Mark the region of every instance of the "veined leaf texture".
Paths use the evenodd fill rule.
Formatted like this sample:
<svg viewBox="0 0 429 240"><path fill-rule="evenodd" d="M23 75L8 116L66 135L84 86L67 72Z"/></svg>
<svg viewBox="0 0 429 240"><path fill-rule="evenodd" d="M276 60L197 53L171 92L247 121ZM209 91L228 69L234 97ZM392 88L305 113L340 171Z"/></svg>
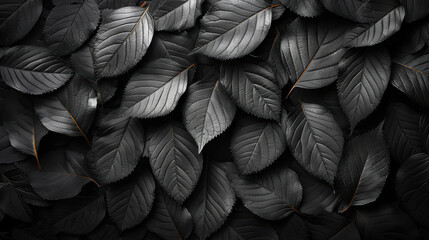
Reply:
<svg viewBox="0 0 429 240"><path fill-rule="evenodd" d="M429 1L423 0L0 0L0 238L5 239L214 240L357 240L428 239L429 232Z"/></svg>

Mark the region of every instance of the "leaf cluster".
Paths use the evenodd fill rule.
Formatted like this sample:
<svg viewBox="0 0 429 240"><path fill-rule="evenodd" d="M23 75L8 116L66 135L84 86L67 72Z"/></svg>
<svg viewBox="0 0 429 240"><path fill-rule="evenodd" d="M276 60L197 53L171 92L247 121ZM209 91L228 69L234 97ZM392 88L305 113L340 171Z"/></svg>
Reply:
<svg viewBox="0 0 429 240"><path fill-rule="evenodd" d="M0 0L0 239L201 239L313 239L429 239L429 0L57 0Z"/></svg>

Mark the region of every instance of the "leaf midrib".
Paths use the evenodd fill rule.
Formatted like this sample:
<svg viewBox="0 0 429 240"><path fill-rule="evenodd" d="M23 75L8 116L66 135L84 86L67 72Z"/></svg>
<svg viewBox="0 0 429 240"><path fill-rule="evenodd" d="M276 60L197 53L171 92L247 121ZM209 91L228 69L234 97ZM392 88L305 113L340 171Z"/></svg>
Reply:
<svg viewBox="0 0 429 240"><path fill-rule="evenodd" d="M330 175L328 169L324 160L324 158L321 153L322 152L319 146L319 145L318 141L314 138L315 135L313 131L309 120L308 119L303 106L301 101L300 103L301 109L304 116L305 120L307 123L309 127L308 127L309 129L311 134L310 134L316 143L316 147L318 150L318 154L320 157L322 161L324 167L329 179L333 181L335 176L332 176L331 178L331 173Z"/></svg>
<svg viewBox="0 0 429 240"><path fill-rule="evenodd" d="M127 36L122 42L121 40L120 47L119 45L115 51L114 51L106 62L108 63L117 53L122 47L124 44L128 39L135 31L135 30L140 23L143 18L146 14L149 8L148 6L141 16L138 21L134 26L133 28ZM101 73L102 73L108 65L109 64L105 64L105 66L98 72ZM103 40L104 41L110 38L109 36L108 38Z"/></svg>
<svg viewBox="0 0 429 240"><path fill-rule="evenodd" d="M229 29L225 32L216 37L215 39L211 40L202 46L201 46L191 52L198 51L202 48L205 47L209 44L213 42L214 42L228 33L236 28L240 26L240 24L244 23L245 22L266 10L270 9L278 5L274 5L265 8L253 14L235 26L230 29Z"/></svg>
<svg viewBox="0 0 429 240"><path fill-rule="evenodd" d="M393 8L393 9L388 12L382 17L377 21L369 24L365 26L368 26L365 30L356 36L352 41L353 41L358 38L364 35L377 24L378 24L383 21L384 18L389 15L393 13L397 10L399 10L402 5L400 5Z"/></svg>
<svg viewBox="0 0 429 240"><path fill-rule="evenodd" d="M166 81L157 89L146 96L145 96L139 101L134 104L127 109L129 109L133 108L137 105L142 103L143 102L151 96L162 90L166 85L170 85L175 79L186 72L195 65L193 64L187 68L176 75L170 78ZM186 80L187 82L187 79Z"/></svg>

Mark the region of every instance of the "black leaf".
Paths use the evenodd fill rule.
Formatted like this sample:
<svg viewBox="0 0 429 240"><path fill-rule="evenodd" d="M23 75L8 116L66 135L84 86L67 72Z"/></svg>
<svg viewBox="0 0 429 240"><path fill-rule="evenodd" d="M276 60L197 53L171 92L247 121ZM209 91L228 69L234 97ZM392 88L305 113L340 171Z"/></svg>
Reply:
<svg viewBox="0 0 429 240"><path fill-rule="evenodd" d="M51 50L61 56L69 54L81 46L86 41L96 28L98 25L98 21L100 16L100 12L96 3L92 0L86 0L81 3L75 4L59 5L53 8L46 21L44 32L44 39Z"/></svg>
<svg viewBox="0 0 429 240"><path fill-rule="evenodd" d="M107 15L103 21L97 33L94 53L96 70L98 76L105 77L113 77L125 73L137 64L145 54L152 40L154 29L154 25L152 17L148 14L148 8L130 7L124 7L118 9Z"/></svg>
<svg viewBox="0 0 429 240"><path fill-rule="evenodd" d="M3 79L6 84L15 89L24 93L37 95L53 91L63 85L72 77L73 73L62 61L55 56L55 54L46 48L26 45L22 46L17 46L9 49L0 61L0 72Z"/></svg>
<svg viewBox="0 0 429 240"><path fill-rule="evenodd" d="M144 147L144 133L140 122L136 119L125 116L121 117L113 118L103 122L94 137L92 144L92 148L88 156L89 166L93 174L101 183L106 184L115 182L126 177L133 171L141 157Z"/></svg>
<svg viewBox="0 0 429 240"><path fill-rule="evenodd" d="M129 177L117 183L110 185L107 191L107 196L106 196L109 215L115 224L122 230L130 228L142 222L147 216L152 208L155 197L155 181L149 169L145 168L141 168L134 173Z"/></svg>
<svg viewBox="0 0 429 240"><path fill-rule="evenodd" d="M388 150L383 138L382 127L378 126L377 128L365 134L359 136L350 141L345 147L344 154L339 166L336 181L336 188L347 205L344 209L340 209L341 212L345 212L352 206L364 205L372 202L376 200L382 191L388 175L390 162Z"/></svg>
<svg viewBox="0 0 429 240"><path fill-rule="evenodd" d="M195 49L193 53L201 53L214 58L223 59L231 59L241 57L250 53L261 43L267 34L271 25L272 13L272 9L275 5L270 6L269 2L265 0L248 0L236 1L222 0L215 2L206 15L202 18L201 27Z"/></svg>
<svg viewBox="0 0 429 240"><path fill-rule="evenodd" d="M178 201L182 202L189 196L196 185L200 176L202 169L202 157L198 152L198 148L191 136L186 130L182 123L178 122L170 122L158 128L151 136L148 147L149 153L149 160L155 177L168 194Z"/></svg>
<svg viewBox="0 0 429 240"><path fill-rule="evenodd" d="M6 46L10 45L23 38L33 28L42 12L43 6L43 0L3 0L0 6L1 17L0 18L0 32L2 33L0 36L0 46Z"/></svg>

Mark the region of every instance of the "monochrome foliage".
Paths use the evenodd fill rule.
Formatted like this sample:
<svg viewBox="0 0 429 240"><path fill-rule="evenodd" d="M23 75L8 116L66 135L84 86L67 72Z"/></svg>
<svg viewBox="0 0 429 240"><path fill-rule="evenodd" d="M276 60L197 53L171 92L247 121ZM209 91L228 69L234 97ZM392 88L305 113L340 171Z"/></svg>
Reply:
<svg viewBox="0 0 429 240"><path fill-rule="evenodd" d="M429 238L429 1L421 0L0 0L0 190L0 239L72 239L219 240L258 239L262 240L393 239L421 240Z"/></svg>

